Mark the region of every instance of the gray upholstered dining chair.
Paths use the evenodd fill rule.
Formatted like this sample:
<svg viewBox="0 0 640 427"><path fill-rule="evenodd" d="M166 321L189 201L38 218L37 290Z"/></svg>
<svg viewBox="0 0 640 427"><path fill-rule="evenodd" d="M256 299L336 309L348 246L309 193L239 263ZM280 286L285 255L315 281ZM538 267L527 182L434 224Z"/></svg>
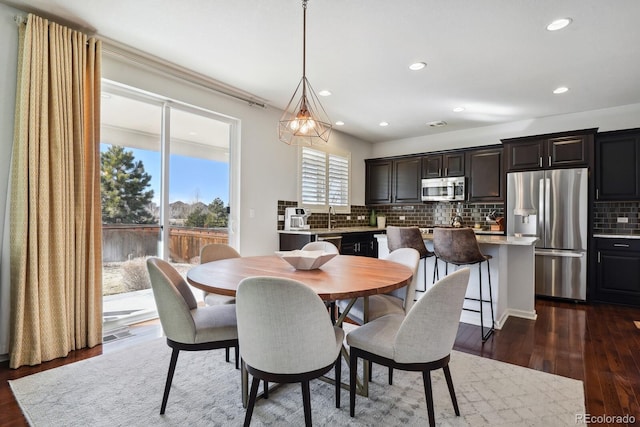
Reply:
<svg viewBox="0 0 640 427"><path fill-rule="evenodd" d="M443 369L456 416L460 414L449 368L450 355L457 333L463 303L469 279L469 268L464 268L445 277L430 288L416 303L406 315L394 314L381 317L355 329L346 336L350 351L350 414L352 418L355 414L357 360L360 358L397 369L422 372L430 427L435 425L435 418L430 374L432 370Z"/></svg>
<svg viewBox="0 0 640 427"><path fill-rule="evenodd" d="M312 251L321 250L328 253L334 253L339 254L339 250L336 245L330 242L326 241L315 241L306 244L300 249L307 251Z"/></svg>
<svg viewBox="0 0 640 427"><path fill-rule="evenodd" d="M402 264L408 267L412 270L413 274L411 281L408 285L385 294L369 296L369 303L367 320L370 321L389 314L405 314L410 310L414 303L415 299L418 267L420 258L420 254L416 249L410 248L401 248L395 250L387 255L384 259ZM364 324L364 302L363 298L358 298L355 303L348 312L347 317L354 322L360 325ZM345 300L339 300L337 303L339 310L345 310L349 302ZM393 369L389 366L388 373L388 381L391 386L393 380ZM371 378L373 370L370 364L369 373L369 380Z"/></svg>
<svg viewBox="0 0 640 427"><path fill-rule="evenodd" d="M213 244L208 244L202 247L200 253L200 264L224 259L235 258L239 258L241 255L232 247L226 244L212 243ZM203 295L205 304L208 305L231 304L235 303L235 298L230 296L216 294L203 291Z"/></svg>
<svg viewBox="0 0 640 427"><path fill-rule="evenodd" d="M420 258L417 250L410 248L400 248L386 255L383 259L405 265L412 270L413 276L411 281L408 285L395 290L387 294L373 295L369 297L368 321L372 320L388 314L404 314L410 309L414 302L415 298L417 275L417 271ZM348 312L347 317L356 323L360 325L364 323L364 302L363 298L358 298L356 302ZM341 311L345 310L348 305L349 301L345 300L340 300L336 303Z"/></svg>
<svg viewBox="0 0 640 427"><path fill-rule="evenodd" d="M161 406L160 414L164 414L179 353L181 350L190 351L208 350L232 347L236 347L236 357L238 347L236 314L234 305L222 305L206 307L199 307L188 285L180 274L167 262L158 258L148 258L147 264L152 286L153 293L162 327L166 336L167 345L172 349L172 353Z"/></svg>
<svg viewBox="0 0 640 427"><path fill-rule="evenodd" d="M211 243L202 247L200 253L200 264L204 263L231 258L238 258L242 256L233 248L227 244L215 243ZM235 297L223 295L202 291L204 299L205 305L210 306L225 304L235 304ZM225 358L226 362L230 362L229 348L225 348ZM239 365L238 358L236 357L235 365L237 369Z"/></svg>
<svg viewBox="0 0 640 427"><path fill-rule="evenodd" d="M344 337L343 330L332 325L322 301L312 289L295 280L273 277L250 277L241 281L236 291L236 305L241 358L249 373L253 376L244 425L249 426L256 401L258 387L260 380L281 383L301 383L305 421L305 425L311 425L311 414L309 380L319 377L335 367L335 381L336 407L340 407L341 350Z"/></svg>

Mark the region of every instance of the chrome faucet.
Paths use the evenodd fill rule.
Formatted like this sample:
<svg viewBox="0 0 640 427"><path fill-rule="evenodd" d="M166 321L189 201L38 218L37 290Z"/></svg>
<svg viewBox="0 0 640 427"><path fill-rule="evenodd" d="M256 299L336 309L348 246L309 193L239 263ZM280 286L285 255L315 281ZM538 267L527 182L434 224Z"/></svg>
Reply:
<svg viewBox="0 0 640 427"><path fill-rule="evenodd" d="M332 223L336 223L334 222L336 221L331 219L332 214L335 215L335 211L333 206L331 205L329 205L328 216L328 229L331 229L332 227Z"/></svg>

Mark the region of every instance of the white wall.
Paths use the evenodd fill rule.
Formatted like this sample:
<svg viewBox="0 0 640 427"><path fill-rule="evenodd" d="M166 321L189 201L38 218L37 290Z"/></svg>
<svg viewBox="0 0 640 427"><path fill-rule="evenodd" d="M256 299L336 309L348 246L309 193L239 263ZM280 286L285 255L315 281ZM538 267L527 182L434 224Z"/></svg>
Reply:
<svg viewBox="0 0 640 427"><path fill-rule="evenodd" d="M634 104L604 109L514 122L505 124L488 126L471 129L385 142L374 144L372 157L381 157L471 147L495 144L499 144L501 139L592 128L598 128L598 132L635 128L640 127L640 104Z"/></svg>

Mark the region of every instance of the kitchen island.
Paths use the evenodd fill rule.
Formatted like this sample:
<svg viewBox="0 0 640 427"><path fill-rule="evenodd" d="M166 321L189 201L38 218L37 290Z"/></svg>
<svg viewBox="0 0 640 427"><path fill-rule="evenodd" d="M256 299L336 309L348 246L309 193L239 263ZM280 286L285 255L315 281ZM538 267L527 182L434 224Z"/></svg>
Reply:
<svg viewBox="0 0 640 427"><path fill-rule="evenodd" d="M499 235L483 235L477 234L476 236L482 253L494 257L490 260L491 282L495 319L495 329L501 329L508 317L512 316L535 320L537 315L535 309L535 267L534 248L537 237L519 237ZM423 262L419 262L417 289L422 291L424 284L424 274L427 274L427 289L431 286L435 262L433 257L427 259L425 272ZM466 297L471 298L479 298L478 273L478 266L472 264L470 280ZM383 234L375 234L378 244L378 256L383 257L389 253L387 242L387 236ZM480 325L480 314L464 310L461 315L462 322L476 325ZM484 298L488 296L486 264L482 262L483 294ZM433 234L421 234L428 249L433 251ZM484 311L484 326L491 324L491 315L488 305ZM478 308L477 302L465 301L465 307L472 308ZM440 277L444 276L445 266L444 262L440 261L439 266ZM457 267L449 264L450 272ZM422 292L416 292L417 298L421 296Z"/></svg>

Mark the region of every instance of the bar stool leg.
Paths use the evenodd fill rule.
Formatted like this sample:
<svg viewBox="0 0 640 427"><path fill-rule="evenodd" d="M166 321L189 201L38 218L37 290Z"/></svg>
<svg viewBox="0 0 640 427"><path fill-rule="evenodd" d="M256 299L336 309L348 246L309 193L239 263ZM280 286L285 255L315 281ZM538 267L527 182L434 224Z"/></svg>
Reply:
<svg viewBox="0 0 640 427"><path fill-rule="evenodd" d="M494 322L495 324L493 305L491 283L490 269L488 260L486 260L489 286L489 300L487 301L484 300L482 294L482 282L481 263L478 264L479 272L480 299L480 308L482 343L486 342L489 337L491 336L494 331ZM490 305L491 317L491 324L489 327L487 332L485 333L484 327L483 308L483 304L488 301Z"/></svg>

